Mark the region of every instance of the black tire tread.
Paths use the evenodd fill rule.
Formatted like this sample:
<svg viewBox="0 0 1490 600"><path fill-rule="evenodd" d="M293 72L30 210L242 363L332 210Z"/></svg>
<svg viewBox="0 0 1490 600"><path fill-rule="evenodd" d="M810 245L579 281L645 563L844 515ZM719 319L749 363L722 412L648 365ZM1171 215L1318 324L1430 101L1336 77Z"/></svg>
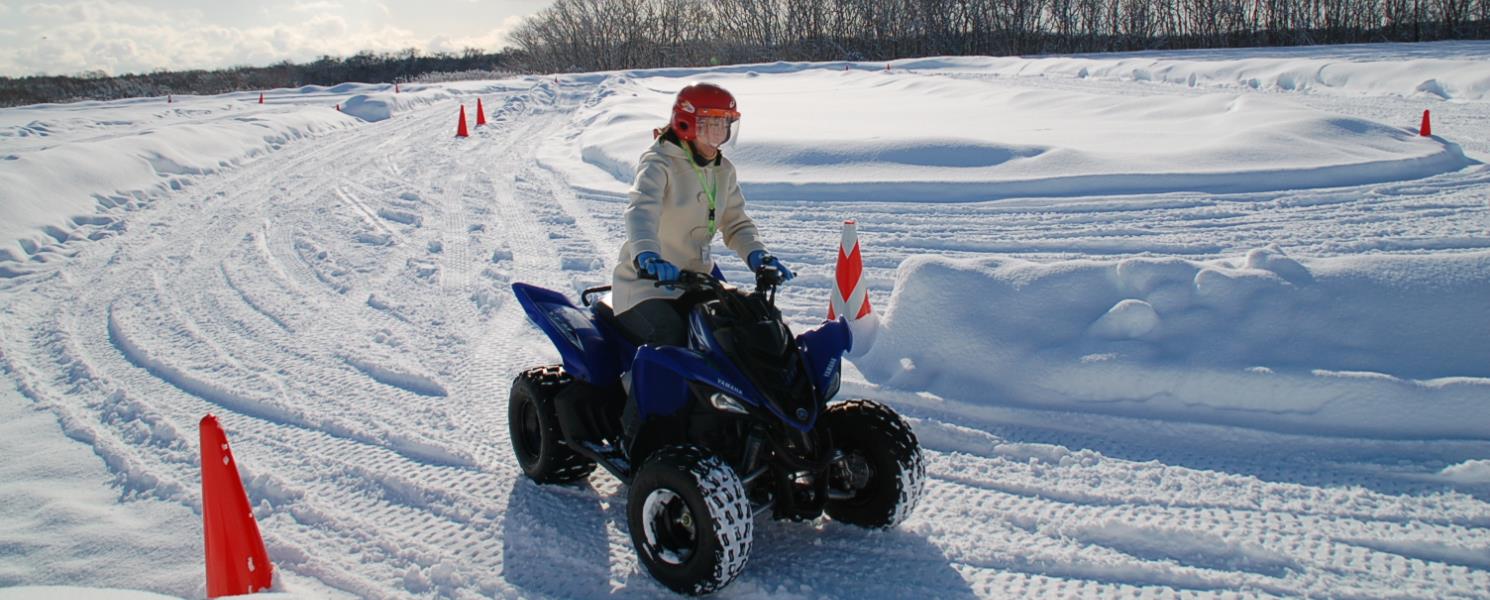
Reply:
<svg viewBox="0 0 1490 600"><path fill-rule="evenodd" d="M561 484L583 479L596 469L595 462L573 451L562 443L563 435L553 408L553 399L564 386L573 380L560 365L550 365L530 369L519 374L513 383L509 406L509 431L516 455L518 440L515 424L510 422L514 417L514 407L520 393L519 386L529 386L539 407L539 422L543 432L539 460L531 466L522 466L522 458L518 457L519 465L530 478L541 484Z"/></svg>
<svg viewBox="0 0 1490 600"><path fill-rule="evenodd" d="M671 470L691 480L702 496L712 517L715 553L712 572L692 582L668 582L653 573L654 578L676 592L689 595L703 595L718 591L734 580L747 564L753 538L753 511L741 480L724 459L694 445L677 445L659 449L651 455L638 473L628 502L640 504L650 491L638 485L649 470L660 469ZM632 531L633 543L637 545L640 532ZM652 567L643 559L643 564L651 571ZM635 528L635 521L628 521ZM643 552L638 548L639 557Z"/></svg>
<svg viewBox="0 0 1490 600"><path fill-rule="evenodd" d="M828 515L835 520L871 529L886 529L895 527L909 518L924 491L925 471L924 458L915 434L906 422L888 406L871 400L856 399L830 405L825 412L822 423L829 427L838 443L846 431L860 436L872 431L878 447L888 450L897 470L892 480L894 485L893 502L887 497L875 502L876 506L856 506L850 501L830 501L825 509Z"/></svg>

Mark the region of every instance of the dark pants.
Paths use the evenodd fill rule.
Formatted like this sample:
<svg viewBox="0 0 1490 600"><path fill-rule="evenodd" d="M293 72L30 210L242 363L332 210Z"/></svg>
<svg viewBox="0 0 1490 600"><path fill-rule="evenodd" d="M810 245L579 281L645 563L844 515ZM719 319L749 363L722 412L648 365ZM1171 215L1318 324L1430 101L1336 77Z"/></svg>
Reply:
<svg viewBox="0 0 1490 600"><path fill-rule="evenodd" d="M666 299L654 299L641 302L617 317L621 325L632 339L640 344L658 346L662 345L677 346L685 345L688 333L686 321L680 312L676 303ZM628 389L627 397L622 419L623 434L628 440L632 439L640 423L640 419L634 394Z"/></svg>
<svg viewBox="0 0 1490 600"><path fill-rule="evenodd" d="M686 322L674 301L665 299L653 299L642 302L617 316L620 323L631 337L642 344L683 346L687 339L687 329Z"/></svg>

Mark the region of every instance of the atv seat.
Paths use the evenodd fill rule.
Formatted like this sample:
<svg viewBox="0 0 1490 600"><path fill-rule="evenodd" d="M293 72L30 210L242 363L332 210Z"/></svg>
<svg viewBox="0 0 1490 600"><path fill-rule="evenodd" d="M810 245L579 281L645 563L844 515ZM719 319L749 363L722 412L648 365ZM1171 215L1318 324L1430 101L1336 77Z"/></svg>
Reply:
<svg viewBox="0 0 1490 600"><path fill-rule="evenodd" d="M591 306L592 313L597 316L598 320L608 326L608 329L620 334L627 341L634 346L640 346L642 341L622 326L614 311L611 302L611 293L605 293L594 301Z"/></svg>

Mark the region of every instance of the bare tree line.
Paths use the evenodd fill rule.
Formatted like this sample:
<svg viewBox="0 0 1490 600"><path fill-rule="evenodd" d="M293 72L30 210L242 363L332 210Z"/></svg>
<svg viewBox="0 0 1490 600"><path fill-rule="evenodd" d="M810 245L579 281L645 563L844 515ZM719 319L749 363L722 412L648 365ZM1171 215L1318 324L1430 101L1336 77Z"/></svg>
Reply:
<svg viewBox="0 0 1490 600"><path fill-rule="evenodd" d="M511 72L543 73L777 61L877 60L940 55L1007 55L1459 39L1490 39L1490 0L557 0L552 6L529 18L511 35L512 46L494 54L471 47L459 53L424 55L414 49L388 53L361 52L346 58L325 56L305 64L283 62L269 66L114 75L98 72L67 76L0 77L0 106L180 94L209 94L348 82L438 81Z"/></svg>
<svg viewBox="0 0 1490 600"><path fill-rule="evenodd" d="M114 76L101 72L64 76L0 77L0 107L81 100L106 100L135 97L165 96L171 94L213 94L315 85L327 86L347 82L389 83L409 81L432 81L459 77L461 73L490 78L512 72L507 55L468 48L459 53L440 53L425 55L412 48L396 52L376 53L367 50L346 58L323 56L312 62L298 64L287 61L265 67L237 67L214 70L162 71Z"/></svg>
<svg viewBox="0 0 1490 600"><path fill-rule="evenodd" d="M514 57L530 72L607 70L790 60L879 60L932 55L1003 55L1326 44L1490 38L1490 0L561 0L524 22L513 35Z"/></svg>

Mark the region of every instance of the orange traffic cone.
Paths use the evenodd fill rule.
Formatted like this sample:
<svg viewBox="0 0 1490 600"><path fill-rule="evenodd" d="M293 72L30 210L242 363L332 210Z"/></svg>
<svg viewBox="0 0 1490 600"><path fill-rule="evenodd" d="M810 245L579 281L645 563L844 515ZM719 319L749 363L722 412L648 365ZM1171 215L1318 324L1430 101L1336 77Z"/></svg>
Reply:
<svg viewBox="0 0 1490 600"><path fill-rule="evenodd" d="M338 102L336 105L336 110L339 112L341 112L340 106Z"/></svg>
<svg viewBox="0 0 1490 600"><path fill-rule="evenodd" d="M1425 137L1431 137L1432 133L1430 119L1430 110L1424 110L1420 127L1420 136Z"/></svg>
<svg viewBox="0 0 1490 600"><path fill-rule="evenodd" d="M258 100L258 104L264 104L264 95L261 91L261 93Z"/></svg>
<svg viewBox="0 0 1490 600"><path fill-rule="evenodd" d="M469 136L466 120L466 115L463 103L460 107L459 121L456 136L464 138Z"/></svg>
<svg viewBox="0 0 1490 600"><path fill-rule="evenodd" d="M202 508L205 538L207 593L209 598L258 592L268 589L272 582L273 566L269 560L225 434L216 417L208 413L200 422L202 482Z"/></svg>
<svg viewBox="0 0 1490 600"><path fill-rule="evenodd" d="M484 114L484 110L482 100L478 98L476 122L476 126L482 126L486 124L486 118Z"/></svg>
<svg viewBox="0 0 1490 600"><path fill-rule="evenodd" d="M835 267L835 285L829 307L828 320L835 320L841 315L852 320L864 318L872 312L867 293L867 288L862 276L863 261L856 233L856 222L848 219L844 223L840 248Z"/></svg>

